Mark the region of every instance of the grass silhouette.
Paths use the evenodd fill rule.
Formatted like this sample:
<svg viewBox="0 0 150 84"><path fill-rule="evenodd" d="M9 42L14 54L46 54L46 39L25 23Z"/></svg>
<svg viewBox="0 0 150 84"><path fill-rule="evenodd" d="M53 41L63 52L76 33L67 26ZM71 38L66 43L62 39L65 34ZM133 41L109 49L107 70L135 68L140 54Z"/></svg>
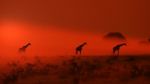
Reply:
<svg viewBox="0 0 150 84"><path fill-rule="evenodd" d="M148 79L150 78L150 62L149 64L150 57L146 56L142 57L132 56L125 56L116 58L114 57L98 57L95 56L91 57L72 57L72 58L61 62L61 64L57 64L45 63L40 60L40 58L34 58L34 60L32 63L28 62L25 62L24 65L16 61L17 62L14 62L8 63L9 69L10 70L6 73L1 73L1 84L25 84L22 82L28 82L26 81L32 80L32 83L29 84L45 84L46 82L56 84L86 84L87 81L89 84L93 84L89 82L94 80L98 83L104 83L104 80L108 80L108 82L113 81L115 81L114 83L112 82L112 84L115 84L117 80L117 82L128 82L128 84L130 84L129 82L134 80L135 81L140 79L138 78L143 78L140 80L147 80L147 82L150 82ZM92 83L95 84L97 84L96 83Z"/></svg>

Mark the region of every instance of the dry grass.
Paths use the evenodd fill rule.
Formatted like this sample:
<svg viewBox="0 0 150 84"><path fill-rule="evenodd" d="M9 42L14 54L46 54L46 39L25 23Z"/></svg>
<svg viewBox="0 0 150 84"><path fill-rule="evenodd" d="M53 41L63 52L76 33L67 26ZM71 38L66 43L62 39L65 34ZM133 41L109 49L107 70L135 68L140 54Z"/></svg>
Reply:
<svg viewBox="0 0 150 84"><path fill-rule="evenodd" d="M17 62L12 62L8 64L9 68L10 68L8 73L1 73L1 84L49 84L97 84L101 84L99 83L106 84L114 84L118 84L122 83L127 84L136 84L134 83L141 84L150 84L150 57L148 56L133 56L113 57L100 57L96 56L90 57L86 56L88 57L73 57L70 59L61 62L61 64L53 64L41 62L39 58L35 58L34 62L30 63L25 61L24 65L21 64Z"/></svg>

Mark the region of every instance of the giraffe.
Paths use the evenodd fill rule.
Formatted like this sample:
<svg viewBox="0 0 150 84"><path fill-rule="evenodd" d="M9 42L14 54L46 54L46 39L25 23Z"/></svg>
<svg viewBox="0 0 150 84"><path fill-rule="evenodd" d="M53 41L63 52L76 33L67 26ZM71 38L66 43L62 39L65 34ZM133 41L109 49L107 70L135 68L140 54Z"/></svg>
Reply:
<svg viewBox="0 0 150 84"><path fill-rule="evenodd" d="M27 44L23 46L24 47L19 48L19 52L21 53L24 52L22 53L26 52L26 49L32 44L30 43Z"/></svg>
<svg viewBox="0 0 150 84"><path fill-rule="evenodd" d="M88 43L86 42L83 43L77 47L76 48L76 53L77 55L79 51L79 54L81 54L83 47Z"/></svg>
<svg viewBox="0 0 150 84"><path fill-rule="evenodd" d="M125 43L121 43L123 44L119 44L114 47L113 48L113 52L114 56L117 51L117 56L119 56L119 52L121 47L124 46L128 45Z"/></svg>

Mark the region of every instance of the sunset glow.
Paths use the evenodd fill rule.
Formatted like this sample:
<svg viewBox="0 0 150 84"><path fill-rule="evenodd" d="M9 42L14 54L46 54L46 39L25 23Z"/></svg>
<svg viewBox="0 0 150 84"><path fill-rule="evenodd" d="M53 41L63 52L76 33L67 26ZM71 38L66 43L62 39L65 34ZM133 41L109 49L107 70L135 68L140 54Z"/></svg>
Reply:
<svg viewBox="0 0 150 84"><path fill-rule="evenodd" d="M17 50L22 46L28 42L32 42L32 46L28 49L27 54L30 55L34 56L37 55L48 55L52 56L61 55L74 55L75 53L75 47L79 44L86 41L88 44L85 48L83 52L86 55L111 55L112 53L112 47L117 44L117 42L113 42L107 41L103 39L104 33L97 34L89 33L74 32L72 31L58 30L56 26L41 26L30 24L30 25L26 23L8 20L8 21L1 22L3 23L1 26L1 42L2 42L1 46L3 46L2 53L5 55L10 55L11 53L15 54L16 53L17 55ZM127 39L128 46L123 48L121 51L122 53L122 55L127 54L149 54L149 48L148 46L144 46L139 44L139 41L143 39L139 38L133 38L133 37L128 35L128 41ZM5 53L8 52L10 53Z"/></svg>
<svg viewBox="0 0 150 84"><path fill-rule="evenodd" d="M0 84L150 84L150 23L150 0L0 0Z"/></svg>

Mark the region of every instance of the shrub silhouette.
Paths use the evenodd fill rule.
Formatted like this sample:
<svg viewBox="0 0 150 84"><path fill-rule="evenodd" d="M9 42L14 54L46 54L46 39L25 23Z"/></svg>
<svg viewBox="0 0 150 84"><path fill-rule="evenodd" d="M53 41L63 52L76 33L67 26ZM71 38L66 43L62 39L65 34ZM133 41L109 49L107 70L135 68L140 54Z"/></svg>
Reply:
<svg viewBox="0 0 150 84"><path fill-rule="evenodd" d="M95 78L104 79L111 77L111 75L116 76L117 79L118 77L118 80L124 80L135 79L139 77L141 77L150 78L150 65L148 64L143 64L139 65L134 62L138 62L138 58L134 57L133 56L131 60L128 56L127 59L128 60L121 60L119 59L115 60L114 59L112 63L108 62L113 59L109 59L109 61L107 59L102 61L99 59L94 59L90 58L90 60L88 59L87 59L75 57L72 58L64 61L59 65L49 63L45 63L40 60L40 58L34 58L34 60L32 63L28 62L25 62L24 65L23 65L18 62L15 62L13 61L9 63L8 62L9 70L7 73L2 73L1 78L2 84L15 84L19 81L17 80L23 80L29 77L40 76L51 76L56 75L61 80L72 79L72 84L79 84L81 80L82 81L86 81L91 80ZM116 73L120 73L124 75L126 76L124 77L119 77L123 75L120 75ZM42 84L42 81L37 81L37 83Z"/></svg>

